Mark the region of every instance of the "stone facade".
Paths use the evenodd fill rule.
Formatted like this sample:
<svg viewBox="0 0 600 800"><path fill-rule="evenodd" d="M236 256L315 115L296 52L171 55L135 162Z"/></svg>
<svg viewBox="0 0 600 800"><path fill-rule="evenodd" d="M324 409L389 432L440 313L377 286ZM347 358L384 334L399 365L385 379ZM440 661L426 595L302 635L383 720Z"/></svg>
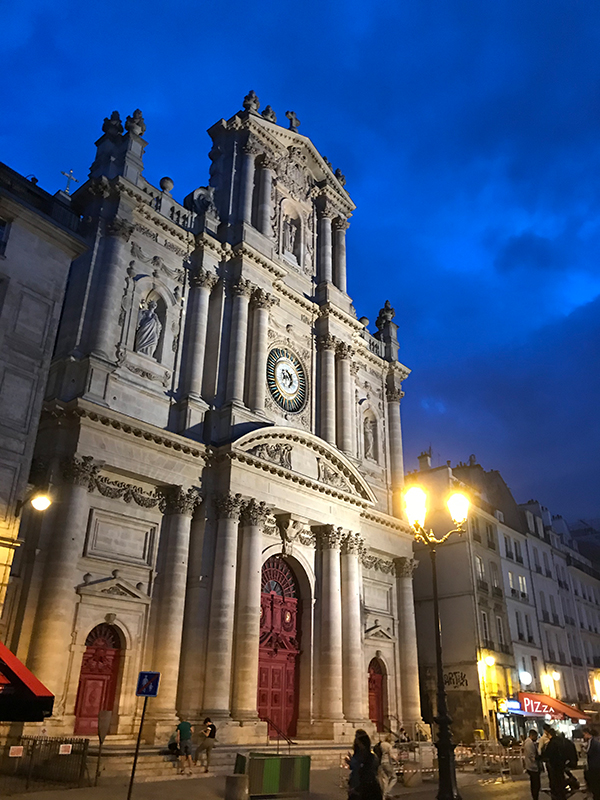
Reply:
<svg viewBox="0 0 600 800"><path fill-rule="evenodd" d="M76 732L93 704L83 685L84 667L101 638L115 638L120 667L106 691L113 708L112 734L133 736L141 709L133 691L138 669L161 670L161 693L148 707L147 741L164 742L179 712L196 721L208 713L218 725L220 741L263 742L267 724L258 717L257 688L268 670L259 671L266 596L274 609L287 602L277 645L270 644L274 664L288 646L294 684L286 689L297 737L346 740L356 725L369 726L369 668L375 661L383 678L379 687L380 725L417 724L420 719L412 582L412 536L398 513L403 476L400 416L401 384L410 371L399 363L394 309L386 302L372 335L356 316L346 289L345 235L353 208L344 180L297 130L299 120L290 112L290 129L277 125L271 108L259 115L258 98L251 92L239 113L211 127L210 184L189 193L181 206L172 196L173 181L163 177L157 190L142 177L145 127L139 112L123 127L117 113L106 119L88 181L73 195L73 205L84 218L89 249L73 265L36 448L57 498L50 516L23 521L24 556L14 577L13 620L7 642L57 695L51 731ZM295 587L282 601L278 584L265 595L266 565L280 564Z"/></svg>
<svg viewBox="0 0 600 800"><path fill-rule="evenodd" d="M37 186L35 178L29 181L5 165L0 164L0 485L0 613L3 609L14 550L18 545L17 539L21 506L30 496L33 488L41 488L34 473L31 477L32 485L28 487L35 437L70 264L87 247L78 233L79 218L69 207L69 196L60 191L54 198ZM11 608L6 608L0 618L0 636L4 635Z"/></svg>

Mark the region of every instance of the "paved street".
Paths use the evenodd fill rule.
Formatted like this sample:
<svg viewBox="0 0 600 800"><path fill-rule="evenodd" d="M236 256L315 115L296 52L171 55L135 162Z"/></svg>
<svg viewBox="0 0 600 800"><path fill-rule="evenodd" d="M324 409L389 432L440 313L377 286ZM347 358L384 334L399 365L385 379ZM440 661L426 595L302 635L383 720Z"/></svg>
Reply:
<svg viewBox="0 0 600 800"><path fill-rule="evenodd" d="M180 800L221 800L224 796L225 776L203 777L157 782L141 783L134 787L133 800ZM530 796L528 780L522 778L512 781L501 782L490 778L483 778L470 774L459 774L459 781L463 800L477 800L484 798L503 800L528 800ZM112 783L101 787L31 793L12 796L13 800L126 800L127 785L123 783ZM310 800L344 800L346 793L340 785L339 769L313 771L311 775L311 787ZM408 797L420 800L434 800L437 786L429 784L409 789L399 788L395 796L399 798ZM572 800L583 800L584 794L578 793L572 796ZM541 796L547 798L547 793Z"/></svg>

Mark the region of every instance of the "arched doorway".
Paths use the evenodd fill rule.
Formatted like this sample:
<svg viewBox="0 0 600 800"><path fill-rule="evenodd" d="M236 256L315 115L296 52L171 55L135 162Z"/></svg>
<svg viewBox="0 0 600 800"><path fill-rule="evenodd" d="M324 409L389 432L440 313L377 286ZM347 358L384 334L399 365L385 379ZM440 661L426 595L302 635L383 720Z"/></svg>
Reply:
<svg viewBox="0 0 600 800"><path fill-rule="evenodd" d="M383 693L384 671L381 663L378 658L373 658L369 665L368 699L369 701L369 718L376 726L378 732L384 731L384 698Z"/></svg>
<svg viewBox="0 0 600 800"><path fill-rule="evenodd" d="M112 710L115 699L121 656L121 641L118 629L106 623L102 623L94 628L89 634L86 640L86 649L83 656L75 709L75 734L92 735L97 734L98 712L102 710Z"/></svg>
<svg viewBox="0 0 600 800"><path fill-rule="evenodd" d="M296 580L290 567L281 556L272 556L264 563L262 571L258 695L258 712L260 717L270 721L269 732L273 737L277 735L276 726L289 736L295 736L298 717L299 673L298 669L300 634L300 615L301 611Z"/></svg>

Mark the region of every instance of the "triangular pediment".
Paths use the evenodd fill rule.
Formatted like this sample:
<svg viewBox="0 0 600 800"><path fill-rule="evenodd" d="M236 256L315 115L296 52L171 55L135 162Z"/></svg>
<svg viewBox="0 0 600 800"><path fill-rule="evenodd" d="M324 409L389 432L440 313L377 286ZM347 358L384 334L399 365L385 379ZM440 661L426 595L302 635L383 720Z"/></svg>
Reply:
<svg viewBox="0 0 600 800"><path fill-rule="evenodd" d="M373 639L377 639L387 641L395 641L395 638L382 627L378 624L377 624L365 630L365 638Z"/></svg>
<svg viewBox="0 0 600 800"><path fill-rule="evenodd" d="M272 464L281 475L301 475L330 493L357 497L369 504L374 504L377 500L363 477L349 460L339 450L313 434L282 426L271 426L262 428L246 434L232 444L231 448L235 451L246 454L249 458Z"/></svg>
<svg viewBox="0 0 600 800"><path fill-rule="evenodd" d="M128 581L120 577L109 577L85 582L77 587L77 592L82 595L110 596L118 599L149 603L150 599L147 594Z"/></svg>

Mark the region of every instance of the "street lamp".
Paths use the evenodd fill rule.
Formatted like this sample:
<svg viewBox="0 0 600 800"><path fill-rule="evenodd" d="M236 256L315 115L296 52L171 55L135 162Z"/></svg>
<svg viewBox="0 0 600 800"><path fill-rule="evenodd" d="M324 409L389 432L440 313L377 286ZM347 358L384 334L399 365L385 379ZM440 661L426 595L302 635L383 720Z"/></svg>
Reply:
<svg viewBox="0 0 600 800"><path fill-rule="evenodd" d="M469 502L466 496L460 493L454 493L447 499L447 506L455 528L438 539L430 528L428 532L424 527L427 510L427 494L421 487L413 486L406 491L404 498L407 519L414 532L415 539L428 547L432 566L433 602L435 625L437 680L437 715L434 720L438 726L438 737L435 744L438 752L438 772L439 778L437 800L462 800L457 787L454 748L450 726L452 720L448 712L446 692L444 684L440 617L439 610L436 559L436 549L454 533L462 534L466 531L465 524L468 516Z"/></svg>

